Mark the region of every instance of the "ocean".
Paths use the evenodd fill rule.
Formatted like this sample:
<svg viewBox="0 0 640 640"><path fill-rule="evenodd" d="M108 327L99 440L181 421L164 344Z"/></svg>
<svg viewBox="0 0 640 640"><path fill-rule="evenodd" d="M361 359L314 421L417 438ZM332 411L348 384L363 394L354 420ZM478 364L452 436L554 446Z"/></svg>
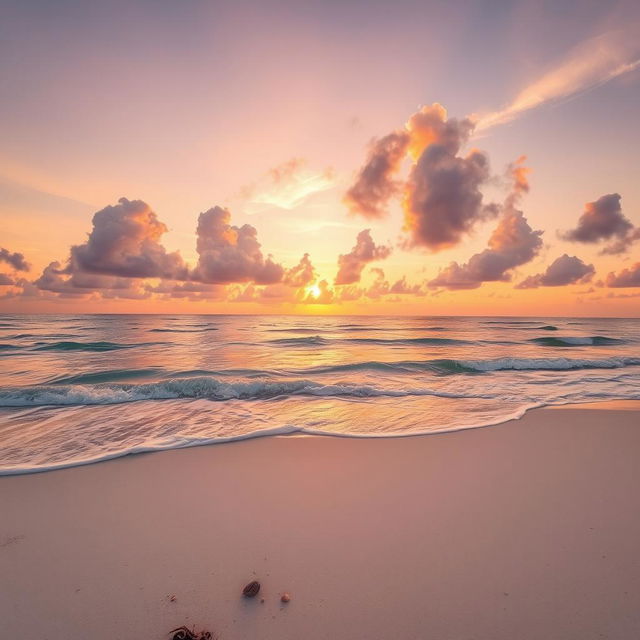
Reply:
<svg viewBox="0 0 640 640"><path fill-rule="evenodd" d="M523 415L529 408L614 399L640 399L640 319L437 317L361 317L170 315L0 315L0 474L26 473L84 464L135 453L215 443L276 434L324 434L348 437L397 437L495 425Z"/></svg>

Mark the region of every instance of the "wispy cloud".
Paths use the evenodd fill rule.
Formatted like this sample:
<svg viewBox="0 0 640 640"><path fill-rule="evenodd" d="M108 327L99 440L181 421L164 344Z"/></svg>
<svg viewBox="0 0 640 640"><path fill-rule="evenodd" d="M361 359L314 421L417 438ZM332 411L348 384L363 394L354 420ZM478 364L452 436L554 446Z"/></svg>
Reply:
<svg viewBox="0 0 640 640"><path fill-rule="evenodd" d="M294 158L269 170L263 179L257 183L244 187L242 195L251 203L260 207L277 207L282 209L291 210L299 206L311 196L315 194L332 188L335 183L335 176L332 169L328 168L323 171L315 171L307 168L305 160L298 158Z"/></svg>
<svg viewBox="0 0 640 640"><path fill-rule="evenodd" d="M547 103L569 98L606 83L615 78L632 71L640 67L640 39L629 32L611 31L586 41L573 50L563 62L523 89L510 104L502 109L480 116L475 127L477 132L514 120L526 112Z"/></svg>

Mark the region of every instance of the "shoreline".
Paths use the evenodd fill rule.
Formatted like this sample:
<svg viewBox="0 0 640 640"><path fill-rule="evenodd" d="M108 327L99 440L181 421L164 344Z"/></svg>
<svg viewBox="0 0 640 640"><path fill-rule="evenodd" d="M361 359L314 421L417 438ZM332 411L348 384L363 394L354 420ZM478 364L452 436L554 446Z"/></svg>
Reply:
<svg viewBox="0 0 640 640"><path fill-rule="evenodd" d="M640 401L615 401L534 409L521 418L494 426L395 438L269 437L120 457L106 462L42 473L0 476L0 617L7 637L43 638L90 637L94 640L167 638L170 630L183 624L217 632L222 640L257 638L268 640L339 638L350 640L441 638L482 640L597 639L629 640L640 627L640 564L636 559L640 527L637 488L640 477ZM252 579L261 580L263 602L241 598L241 588ZM283 591L291 593L291 603L279 603Z"/></svg>
<svg viewBox="0 0 640 640"><path fill-rule="evenodd" d="M46 473L103 463L123 458L162 452L238 443L254 439L304 436L308 437L352 439L390 439L419 438L466 431L496 427L520 420L533 411L567 408L631 410L640 410L640 399L603 399L605 400L578 402L568 402L563 404L537 405L519 410L516 415L506 417L497 422L472 426L453 427L421 432L366 434L316 431L304 428L288 427L267 428L263 430L235 436L216 438L179 446L155 447L143 447L136 451L116 452L103 457L80 461L66 462L40 468L0 470L0 478Z"/></svg>

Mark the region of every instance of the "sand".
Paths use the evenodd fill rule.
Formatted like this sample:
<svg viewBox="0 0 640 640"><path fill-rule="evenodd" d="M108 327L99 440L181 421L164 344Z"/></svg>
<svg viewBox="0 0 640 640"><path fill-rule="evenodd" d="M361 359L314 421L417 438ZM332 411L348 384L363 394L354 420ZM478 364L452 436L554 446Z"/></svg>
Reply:
<svg viewBox="0 0 640 640"><path fill-rule="evenodd" d="M0 638L116 640L167 638L171 628L185 623L217 632L222 640L354 639L547 640L631 639L640 637L640 402L625 402L532 411L521 420L494 427L428 436L391 439L357 439L299 436L271 438L134 456L88 466L39 474L0 478ZM251 601L239 597L243 585L254 578L262 581L261 595ZM283 606L279 594L289 591L292 600Z"/></svg>

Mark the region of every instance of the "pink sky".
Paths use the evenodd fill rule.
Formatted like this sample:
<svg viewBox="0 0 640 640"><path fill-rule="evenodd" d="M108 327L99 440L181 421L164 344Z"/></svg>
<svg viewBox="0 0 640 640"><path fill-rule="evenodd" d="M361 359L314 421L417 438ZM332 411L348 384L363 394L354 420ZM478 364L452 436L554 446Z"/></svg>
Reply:
<svg viewBox="0 0 640 640"><path fill-rule="evenodd" d="M3 143L0 153L0 312L332 313L639 316L640 312L640 195L635 152L640 146L640 11L635 3L466 2L450 7L440 2L229 2L51 3L30 1L3 2L0 23L0 133Z"/></svg>

